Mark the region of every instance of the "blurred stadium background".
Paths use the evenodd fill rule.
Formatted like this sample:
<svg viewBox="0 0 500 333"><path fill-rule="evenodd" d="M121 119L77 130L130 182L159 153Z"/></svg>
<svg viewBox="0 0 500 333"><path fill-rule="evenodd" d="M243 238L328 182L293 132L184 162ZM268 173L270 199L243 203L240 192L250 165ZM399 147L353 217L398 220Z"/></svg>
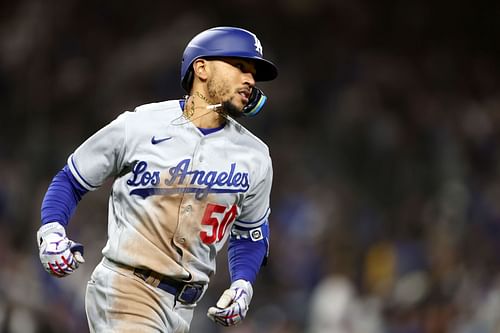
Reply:
<svg viewBox="0 0 500 333"><path fill-rule="evenodd" d="M87 263L68 279L56 280L44 273L38 260L35 238L42 197L53 175L63 166L68 155L87 137L121 113L143 103L182 97L179 76L181 54L187 41L201 30L218 25L236 25L256 32L264 45L264 54L281 68L278 80L260 85L270 98L263 115L243 123L268 143L274 162L271 226L271 258L255 285L255 296L247 320L239 327L222 330L208 321L204 313L228 284L226 262L222 255L211 289L196 311L191 332L350 333L475 333L500 332L500 3L491 1L287 0L265 1L59 1L21 0L0 2L0 332L15 333L87 332L83 298L87 281L105 243L108 186L83 198L69 227L69 235L85 244Z"/></svg>

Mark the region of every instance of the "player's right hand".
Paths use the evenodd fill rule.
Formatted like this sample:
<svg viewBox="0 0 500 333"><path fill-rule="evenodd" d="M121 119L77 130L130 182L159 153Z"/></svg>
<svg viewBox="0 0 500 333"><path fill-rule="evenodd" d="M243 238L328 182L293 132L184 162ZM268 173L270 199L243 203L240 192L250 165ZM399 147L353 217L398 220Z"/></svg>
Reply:
<svg viewBox="0 0 500 333"><path fill-rule="evenodd" d="M83 252L84 252L83 245L73 242L66 237L66 233L64 227L60 224L56 222L51 222L41 226L37 233L37 240L39 248L39 254L40 260L44 268L48 273L58 277L63 277L73 273L74 270L78 268L80 263L84 263Z"/></svg>

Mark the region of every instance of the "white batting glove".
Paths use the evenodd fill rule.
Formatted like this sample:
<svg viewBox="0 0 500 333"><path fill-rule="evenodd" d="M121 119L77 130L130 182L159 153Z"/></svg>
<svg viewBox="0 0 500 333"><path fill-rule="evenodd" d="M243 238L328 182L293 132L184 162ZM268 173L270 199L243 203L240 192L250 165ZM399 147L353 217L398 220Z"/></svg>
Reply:
<svg viewBox="0 0 500 333"><path fill-rule="evenodd" d="M236 280L231 284L230 288L225 290L217 303L215 307L210 307L208 310L207 316L215 322L224 326L232 326L241 322L245 317L249 307L249 305L253 295L253 289L250 282L243 280Z"/></svg>
<svg viewBox="0 0 500 333"><path fill-rule="evenodd" d="M39 247L39 254L40 260L44 268L48 273L58 277L63 277L73 273L74 270L78 268L80 263L84 263L85 261L83 257L83 245L72 241L67 238L64 227L60 224L56 222L51 222L41 226L37 233L37 240Z"/></svg>

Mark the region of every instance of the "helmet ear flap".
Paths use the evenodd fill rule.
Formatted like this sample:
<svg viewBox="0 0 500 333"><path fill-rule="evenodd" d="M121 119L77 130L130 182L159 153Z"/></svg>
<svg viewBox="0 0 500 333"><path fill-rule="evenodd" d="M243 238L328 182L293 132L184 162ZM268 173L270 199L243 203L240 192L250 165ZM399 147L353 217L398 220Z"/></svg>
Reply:
<svg viewBox="0 0 500 333"><path fill-rule="evenodd" d="M248 117L252 117L258 114L261 110L265 103L267 99L267 95L266 97L263 92L259 88L255 87L253 87L251 95L250 95L248 104L243 108L242 112L244 116Z"/></svg>
<svg viewBox="0 0 500 333"><path fill-rule="evenodd" d="M191 90L194 78L193 69L191 69L187 71L186 75L185 75L181 84L184 89L188 92Z"/></svg>

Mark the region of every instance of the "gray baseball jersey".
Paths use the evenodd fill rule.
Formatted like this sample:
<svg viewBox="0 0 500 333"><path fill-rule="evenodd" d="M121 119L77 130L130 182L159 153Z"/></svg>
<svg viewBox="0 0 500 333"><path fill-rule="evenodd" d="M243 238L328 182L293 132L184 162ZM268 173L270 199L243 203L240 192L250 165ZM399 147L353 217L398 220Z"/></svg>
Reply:
<svg viewBox="0 0 500 333"><path fill-rule="evenodd" d="M89 190L94 190L110 177L115 177L109 201L108 241L102 253L106 258L137 268L146 268L178 279L206 283L215 271L215 256L224 244L233 225L250 228L256 228L266 221L270 211L269 204L272 179L272 167L268 147L240 124L229 118L223 129L204 136L193 123L185 119L178 100L141 105L133 112L125 112L86 141L68 158L69 168L80 184Z"/></svg>

